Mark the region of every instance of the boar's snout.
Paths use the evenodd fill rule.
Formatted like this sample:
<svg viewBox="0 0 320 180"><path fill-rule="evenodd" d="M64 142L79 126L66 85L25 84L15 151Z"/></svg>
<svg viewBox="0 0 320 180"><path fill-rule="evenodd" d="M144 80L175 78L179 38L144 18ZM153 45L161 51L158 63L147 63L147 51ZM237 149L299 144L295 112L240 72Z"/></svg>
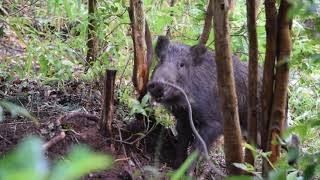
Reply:
<svg viewBox="0 0 320 180"><path fill-rule="evenodd" d="M157 99L162 97L164 93L164 89L163 84L162 84L158 82L149 82L147 88L148 92L149 91L151 95L152 96Z"/></svg>

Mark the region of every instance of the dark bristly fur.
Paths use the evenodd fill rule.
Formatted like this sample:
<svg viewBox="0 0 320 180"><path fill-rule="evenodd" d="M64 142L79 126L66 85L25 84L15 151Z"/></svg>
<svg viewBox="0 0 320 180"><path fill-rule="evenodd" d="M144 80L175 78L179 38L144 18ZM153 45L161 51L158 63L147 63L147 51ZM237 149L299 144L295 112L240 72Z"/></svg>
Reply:
<svg viewBox="0 0 320 180"><path fill-rule="evenodd" d="M192 132L189 124L187 112L186 103L181 93L165 85L157 83L159 81L169 82L177 85L185 91L191 103L193 114L193 120L200 134L206 143L208 147L223 133L223 123L220 105L220 101L217 84L216 65L214 59L215 55L206 49L204 45L189 46L178 43L172 43L165 37L159 37L156 47L156 53L159 59L159 62L154 71L148 86L148 90L153 97L171 111L177 120L177 124L178 138L176 166L178 166L184 161L187 156L187 149L193 139ZM240 125L244 131L247 127L247 109L248 67L247 63L241 61L234 55L233 63L238 101ZM192 146L192 150L197 149L201 151L201 144L196 138ZM261 83L259 83L259 88L261 87Z"/></svg>

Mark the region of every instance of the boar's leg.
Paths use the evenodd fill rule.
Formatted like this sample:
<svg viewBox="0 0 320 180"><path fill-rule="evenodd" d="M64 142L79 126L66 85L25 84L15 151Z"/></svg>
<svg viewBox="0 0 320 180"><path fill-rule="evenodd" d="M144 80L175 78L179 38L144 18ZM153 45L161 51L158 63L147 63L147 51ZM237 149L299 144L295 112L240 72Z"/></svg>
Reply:
<svg viewBox="0 0 320 180"><path fill-rule="evenodd" d="M174 166L174 168L178 168L188 156L188 147L192 138L192 131L189 124L188 119L177 119L177 123L176 127L178 134L178 141L176 147L176 158Z"/></svg>

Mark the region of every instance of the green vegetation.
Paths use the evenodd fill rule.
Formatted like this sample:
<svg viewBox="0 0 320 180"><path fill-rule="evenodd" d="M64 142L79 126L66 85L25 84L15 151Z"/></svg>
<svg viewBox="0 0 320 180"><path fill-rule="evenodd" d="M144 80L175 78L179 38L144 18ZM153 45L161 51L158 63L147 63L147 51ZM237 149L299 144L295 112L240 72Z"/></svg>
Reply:
<svg viewBox="0 0 320 180"><path fill-rule="evenodd" d="M74 148L66 158L68 161L63 160L57 161L53 167L50 167L47 160L45 158L44 153L42 149L42 143L39 138L33 137L29 137L18 145L16 150L8 155L4 158L0 160L0 179L10 179L14 180L33 179L46 179L50 180L59 179L78 179L84 175L90 172L101 170L105 169L111 166L112 162L112 158L111 157L94 153L86 147L79 146Z"/></svg>
<svg viewBox="0 0 320 180"><path fill-rule="evenodd" d="M28 2L21 0L12 0L9 4L4 1L0 1L0 6L10 10L8 15L0 16L0 48L16 49L13 54L3 54L0 50L0 83L14 84L18 81L34 80L43 85L53 85L63 89L65 82L72 80L91 82L99 82L99 78L104 73L106 68L114 68L118 70L117 85L117 97L121 111L117 112L123 121L133 121L135 113L140 113L148 117L154 114L158 123L167 127L173 124L171 116L161 107L151 108L150 103L150 96L146 95L140 103L136 98L133 91L131 79L133 64L133 48L130 27L130 21L127 10L128 2L123 0L109 0L99 1L95 17L98 25L96 34L99 40L98 60L86 70L87 64L85 60L88 22L87 13L87 1L79 0L53 0ZM289 125L284 142L284 146L288 147L288 153L284 153L279 163L275 165L276 170L270 173L269 179L310 179L315 176L320 177L320 70L320 0L299 0L293 2L293 7L290 14L293 18L292 29L292 56L290 60L289 109ZM83 147L75 148L67 158L71 161L58 161L54 167L50 167L41 149L41 140L34 138L28 138L18 146L14 152L0 160L0 179L76 179L92 171L101 170L111 166L111 158L107 156L96 154ZM171 30L171 39L192 45L197 43L203 27L207 1L184 0L177 1L173 8L165 1L144 0L147 20L154 41L158 35L163 35L169 25ZM240 56L245 62L248 58L248 41L246 25L246 6L244 0L238 0L235 8L230 15L230 21L233 53ZM263 64L266 43L264 7L261 2L258 14L258 20L257 24L259 47L259 64ZM5 109L10 111L12 115L23 115L37 122L36 118L23 109L5 101L0 101L0 123L3 119ZM290 134L296 134L300 137L301 147L298 157L295 149L290 149ZM179 179L185 171L190 159L196 159L193 154L182 167L173 175L173 179ZM238 167L255 174L260 177L259 171L246 164L237 164ZM259 151L253 147L246 146L256 152L256 159L265 158L269 153ZM207 44L210 49L214 49L213 31ZM12 42L8 42L9 47L4 45L8 38L8 33L17 45L13 46ZM297 157L297 163L293 165L288 165L287 160ZM0 89L0 100L6 96ZM248 176L241 179L250 179ZM238 177L228 179L240 179Z"/></svg>

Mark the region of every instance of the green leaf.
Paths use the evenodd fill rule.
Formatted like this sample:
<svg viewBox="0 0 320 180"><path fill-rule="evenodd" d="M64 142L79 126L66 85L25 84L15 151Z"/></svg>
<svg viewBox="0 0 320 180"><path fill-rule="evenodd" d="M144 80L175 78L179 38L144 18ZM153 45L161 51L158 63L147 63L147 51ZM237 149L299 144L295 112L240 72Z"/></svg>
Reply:
<svg viewBox="0 0 320 180"><path fill-rule="evenodd" d="M4 108L10 112L13 117L18 116L16 115L20 115L26 117L30 119L35 123L38 124L38 120L33 116L24 108L20 106L19 106L7 101L0 101L0 106L4 107Z"/></svg>
<svg viewBox="0 0 320 180"><path fill-rule="evenodd" d="M3 37L5 33L4 32L4 27L2 25L0 28L0 38L2 38ZM0 5L0 7L1 7L1 6Z"/></svg>
<svg viewBox="0 0 320 180"><path fill-rule="evenodd" d="M40 67L40 72L45 75L46 75L49 69L49 64L48 66L49 61L44 57L42 57L44 56L40 57L39 61Z"/></svg>
<svg viewBox="0 0 320 180"><path fill-rule="evenodd" d="M130 115L137 114L144 114L142 115L147 116L147 114L145 110L142 106L139 101L133 98L130 99L130 105L128 106L131 106L131 110Z"/></svg>
<svg viewBox="0 0 320 180"><path fill-rule="evenodd" d="M316 166L315 164L312 164L310 165L305 169L303 175L304 173L304 180L308 180L312 178L313 177L315 172Z"/></svg>
<svg viewBox="0 0 320 180"><path fill-rule="evenodd" d="M250 150L253 155L254 159L256 158L257 154L257 149L253 146L249 144L245 143L244 146L246 148Z"/></svg>
<svg viewBox="0 0 320 180"><path fill-rule="evenodd" d="M276 170L269 172L269 176L268 176L269 178L267 179L272 180L286 180L286 169L280 169Z"/></svg>
<svg viewBox="0 0 320 180"><path fill-rule="evenodd" d="M287 132L290 133L295 132L302 140L305 139L306 136L308 131L307 132L308 126L305 124L300 124L302 125L297 125L293 127L288 128Z"/></svg>
<svg viewBox="0 0 320 180"><path fill-rule="evenodd" d="M190 155L188 157L185 161L173 175L172 174L171 180L178 180L182 177L183 177L188 168L190 167L193 162L197 157L198 156L198 152L196 151L194 152Z"/></svg>
<svg viewBox="0 0 320 180"><path fill-rule="evenodd" d="M290 173L287 175L287 180L297 180L298 179L298 175L299 171L294 171Z"/></svg>
<svg viewBox="0 0 320 180"><path fill-rule="evenodd" d="M40 139L35 137L29 137L22 142L22 143L18 145L15 151L10 154L0 161L0 179L12 179L16 180L33 179L44 179L48 171L48 165L44 156L42 149L42 143Z"/></svg>
<svg viewBox="0 0 320 180"><path fill-rule="evenodd" d="M112 163L112 158L109 156L94 153L87 148L83 146L79 146L75 148L73 148L73 149L69 155L65 159L67 160L60 160L53 169L52 173L50 177L51 180L62 179L67 179L65 180L73 179L77 179L86 174L95 171L102 170L106 169L110 167Z"/></svg>
<svg viewBox="0 0 320 180"><path fill-rule="evenodd" d="M268 152L262 152L260 153L262 157L267 158L273 153L270 151Z"/></svg>
<svg viewBox="0 0 320 180"><path fill-rule="evenodd" d="M156 177L160 177L161 173L160 174L159 169L153 166L146 166L144 167L143 168L144 172L146 172L150 173Z"/></svg>
<svg viewBox="0 0 320 180"><path fill-rule="evenodd" d="M234 166L243 170L250 173L254 174L257 178L262 179L261 174L260 172L255 172L254 166L248 163L233 163Z"/></svg>
<svg viewBox="0 0 320 180"><path fill-rule="evenodd" d="M247 176L230 176L232 177L228 177L227 180L253 180L253 177Z"/></svg>
<svg viewBox="0 0 320 180"><path fill-rule="evenodd" d="M26 73L23 75L29 75L32 68L33 55L32 57L32 55L28 55L26 59L26 64L24 69L24 73Z"/></svg>
<svg viewBox="0 0 320 180"><path fill-rule="evenodd" d="M145 106L151 97L148 92L142 99L141 102L142 105Z"/></svg>
<svg viewBox="0 0 320 180"><path fill-rule="evenodd" d="M245 171L251 171L253 168L254 170L253 166L247 163L233 163L234 166L241 169Z"/></svg>
<svg viewBox="0 0 320 180"><path fill-rule="evenodd" d="M288 158L288 162L292 162L293 160L297 160L299 156L299 147L288 147L288 155L287 153Z"/></svg>
<svg viewBox="0 0 320 180"><path fill-rule="evenodd" d="M69 17L71 22L74 22L75 18L75 15L73 11L72 10L72 3L68 1L70 0L63 0L64 7L68 17Z"/></svg>

